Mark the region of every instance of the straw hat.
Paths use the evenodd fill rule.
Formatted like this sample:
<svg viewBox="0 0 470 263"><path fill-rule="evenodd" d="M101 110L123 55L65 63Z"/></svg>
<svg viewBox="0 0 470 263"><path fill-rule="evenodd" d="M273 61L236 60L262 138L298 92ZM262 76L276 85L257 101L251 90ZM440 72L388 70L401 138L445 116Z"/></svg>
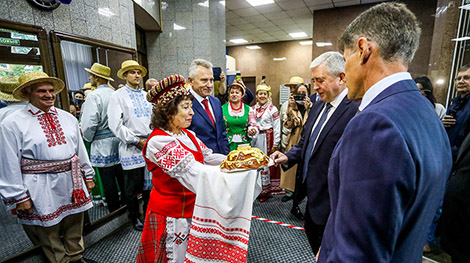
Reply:
<svg viewBox="0 0 470 263"><path fill-rule="evenodd" d="M138 62L134 60L127 60L122 63L121 68L118 72L117 75L120 79L125 79L123 75L126 72L130 70L138 69L141 70L141 76L144 77L145 77L147 73L147 69L144 67L138 64Z"/></svg>
<svg viewBox="0 0 470 263"><path fill-rule="evenodd" d="M0 99L6 101L12 102L16 101L20 101L19 100L14 98L13 96L13 92L15 88L19 85L18 81L18 77L14 76L10 76L8 77L4 77L0 78Z"/></svg>
<svg viewBox="0 0 470 263"><path fill-rule="evenodd" d="M271 87L269 85L265 84L261 84L256 87L256 93L255 91L256 95L259 91L266 91L268 94L270 98L272 94L271 91Z"/></svg>
<svg viewBox="0 0 470 263"><path fill-rule="evenodd" d="M292 76L294 77L291 77L288 83L284 84L286 86L292 85L296 85L300 83L304 83L304 79L300 77L296 76Z"/></svg>
<svg viewBox="0 0 470 263"><path fill-rule="evenodd" d="M49 77L46 73L38 71L31 71L21 75L18 80L20 85L13 91L13 95L15 99L26 101L29 99L23 95L22 90L27 87L31 86L38 83L50 83L53 85L55 94L60 93L65 86L64 82L61 79L53 77Z"/></svg>
<svg viewBox="0 0 470 263"><path fill-rule="evenodd" d="M179 95L185 95L189 94L187 89L185 87L185 78L180 75L172 75L160 81L148 91L147 96L147 100L159 106L164 105L171 99Z"/></svg>
<svg viewBox="0 0 470 263"><path fill-rule="evenodd" d="M108 67L104 65L98 63L94 63L91 68L92 69L85 68L86 71L96 76L106 79L110 81L115 81L110 77L111 73L111 69Z"/></svg>
<svg viewBox="0 0 470 263"><path fill-rule="evenodd" d="M86 82L88 83L85 83L81 89L83 91L88 90L92 90L92 91L96 89L96 86L92 86L90 82ZM109 83L108 86L110 86Z"/></svg>
<svg viewBox="0 0 470 263"><path fill-rule="evenodd" d="M246 91L246 87L242 84L240 83L234 82L228 87L227 91L228 90L229 92L232 87L237 87L241 88L242 92L242 96L244 96Z"/></svg>

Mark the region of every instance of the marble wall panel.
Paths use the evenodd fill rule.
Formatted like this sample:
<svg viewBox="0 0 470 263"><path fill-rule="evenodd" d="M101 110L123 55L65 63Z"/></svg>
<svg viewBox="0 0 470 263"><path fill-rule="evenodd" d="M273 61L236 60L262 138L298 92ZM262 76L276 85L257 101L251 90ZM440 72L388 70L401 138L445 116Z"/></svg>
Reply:
<svg viewBox="0 0 470 263"><path fill-rule="evenodd" d="M10 10L10 17L11 21L19 22L24 23L30 24L34 24L33 9L27 2L28 1L16 1L15 5L14 6L10 4L8 5L7 9Z"/></svg>
<svg viewBox="0 0 470 263"><path fill-rule="evenodd" d="M52 12L49 12L36 9L33 9L33 14L34 24L40 26L41 26L47 31L53 30L54 28L54 24Z"/></svg>
<svg viewBox="0 0 470 263"><path fill-rule="evenodd" d="M10 10L9 5L10 7L11 3L7 1L0 1L0 16L1 18L6 20L10 20Z"/></svg>
<svg viewBox="0 0 470 263"><path fill-rule="evenodd" d="M72 34L83 36L88 36L87 21L84 19L74 19L74 21L72 24Z"/></svg>
<svg viewBox="0 0 470 263"><path fill-rule="evenodd" d="M64 32L72 32L72 22L70 13L70 9L69 5L62 5L53 11L54 30Z"/></svg>

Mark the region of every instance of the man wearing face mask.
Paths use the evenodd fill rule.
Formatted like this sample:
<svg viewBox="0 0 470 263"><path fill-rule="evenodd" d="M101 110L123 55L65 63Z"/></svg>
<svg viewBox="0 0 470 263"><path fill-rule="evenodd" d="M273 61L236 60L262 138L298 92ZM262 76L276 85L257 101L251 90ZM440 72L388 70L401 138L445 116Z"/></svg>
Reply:
<svg viewBox="0 0 470 263"><path fill-rule="evenodd" d="M189 75L188 80L191 85L190 93L194 97L192 107L195 114L194 114L192 122L188 129L194 131L199 139L201 139L208 148L212 149L214 153L219 153L227 155L229 152L229 146L221 105L219 100L211 95L213 87L214 76L213 78L212 64L208 61L201 59L196 59L191 64L189 70Z"/></svg>
<svg viewBox="0 0 470 263"><path fill-rule="evenodd" d="M137 195L143 192L144 184L145 161L142 154L142 150L147 138L151 132L150 128L151 112L151 105L146 99L146 92L140 89L139 85L143 78L147 73L147 69L133 60L127 60L122 63L121 69L117 73L118 77L126 81L126 85L112 93L108 108L108 122L110 130L120 139L119 150L119 157L121 165L124 171L124 177L126 197L126 201L130 219L135 229L139 231L143 231L143 225L140 219L139 205ZM144 205L149 200L144 197Z"/></svg>

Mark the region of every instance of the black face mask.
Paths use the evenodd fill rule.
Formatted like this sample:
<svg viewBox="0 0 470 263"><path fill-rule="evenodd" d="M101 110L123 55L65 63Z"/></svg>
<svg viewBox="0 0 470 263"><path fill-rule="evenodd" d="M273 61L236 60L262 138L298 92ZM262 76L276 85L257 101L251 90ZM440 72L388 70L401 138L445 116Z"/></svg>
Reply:
<svg viewBox="0 0 470 263"><path fill-rule="evenodd" d="M75 105L81 106L84 102L86 100L82 99L74 98L74 101Z"/></svg>

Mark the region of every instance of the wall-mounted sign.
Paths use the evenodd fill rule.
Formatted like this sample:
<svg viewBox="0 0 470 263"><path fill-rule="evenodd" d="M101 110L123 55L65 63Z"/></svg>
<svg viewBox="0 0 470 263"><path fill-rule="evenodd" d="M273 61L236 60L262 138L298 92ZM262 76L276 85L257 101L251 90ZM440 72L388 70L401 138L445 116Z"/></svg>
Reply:
<svg viewBox="0 0 470 263"><path fill-rule="evenodd" d="M0 37L0 44L3 45L20 45L20 40L17 39L3 38Z"/></svg>

